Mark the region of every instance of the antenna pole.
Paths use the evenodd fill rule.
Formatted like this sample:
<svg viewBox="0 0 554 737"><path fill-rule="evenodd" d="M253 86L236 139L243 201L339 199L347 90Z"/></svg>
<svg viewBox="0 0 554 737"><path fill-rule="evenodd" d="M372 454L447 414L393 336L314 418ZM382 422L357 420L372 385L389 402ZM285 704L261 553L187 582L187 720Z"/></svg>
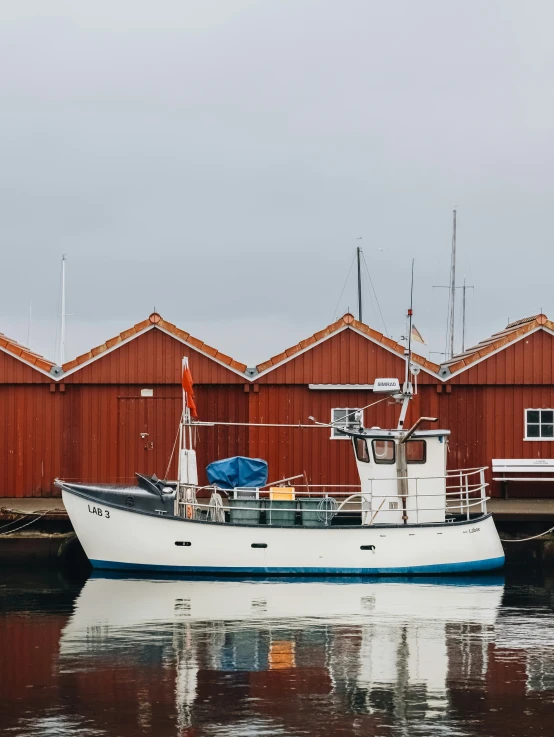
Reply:
<svg viewBox="0 0 554 737"><path fill-rule="evenodd" d="M462 353L466 352L465 351L465 343L466 321L466 280L464 276L463 290L462 293Z"/></svg>
<svg viewBox="0 0 554 737"><path fill-rule="evenodd" d="M405 370L405 380L402 392L403 396L403 402L398 423L398 429L402 431L406 416L409 402L412 397L412 393L409 380L411 360L411 337L412 331L413 303L414 261L412 259L411 285L410 296L410 307L408 311L408 346L405 352L406 363Z"/></svg>
<svg viewBox="0 0 554 737"><path fill-rule="evenodd" d="M28 324L27 341L27 347L30 348L31 337L32 333L32 302L29 306L29 320Z"/></svg>
<svg viewBox="0 0 554 737"><path fill-rule="evenodd" d="M61 290L61 320L60 343L59 365L62 366L65 360L66 327L66 279L65 281L66 273L66 255L62 254L62 267Z"/></svg>
<svg viewBox="0 0 554 737"><path fill-rule="evenodd" d="M450 341L449 352L449 357L452 358L454 354L455 322L455 302L456 280L456 222L457 212L455 207L453 213L453 228L452 239L451 262L450 296L449 334Z"/></svg>
<svg viewBox="0 0 554 737"><path fill-rule="evenodd" d="M357 260L358 298L358 318L361 323L362 321L362 296L361 273L361 252L362 254L361 246L357 245Z"/></svg>
<svg viewBox="0 0 554 737"><path fill-rule="evenodd" d="M412 330L413 308L413 293L414 271L414 260L412 260L411 280L410 301L410 307L408 311L408 352L406 364L406 387L408 387L409 377L409 368L411 360L411 352Z"/></svg>

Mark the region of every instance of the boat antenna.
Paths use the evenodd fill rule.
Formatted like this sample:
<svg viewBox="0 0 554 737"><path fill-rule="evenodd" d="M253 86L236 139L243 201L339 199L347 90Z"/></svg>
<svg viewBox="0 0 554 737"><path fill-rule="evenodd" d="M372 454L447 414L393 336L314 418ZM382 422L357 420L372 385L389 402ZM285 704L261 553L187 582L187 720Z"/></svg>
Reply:
<svg viewBox="0 0 554 737"><path fill-rule="evenodd" d="M410 296L410 307L407 314L408 320L408 334L407 336L408 344L405 350L405 380L402 392L403 402L398 424L398 429L402 431L406 416L409 402L412 397L412 389L410 381L411 350L412 332L413 306L414 265L416 260L412 259Z"/></svg>
<svg viewBox="0 0 554 737"><path fill-rule="evenodd" d="M362 293L361 270L361 266L362 250L359 242L356 250L357 260L357 278L358 300L358 318L359 322L363 322L362 315ZM355 238L358 242L361 241L362 237Z"/></svg>

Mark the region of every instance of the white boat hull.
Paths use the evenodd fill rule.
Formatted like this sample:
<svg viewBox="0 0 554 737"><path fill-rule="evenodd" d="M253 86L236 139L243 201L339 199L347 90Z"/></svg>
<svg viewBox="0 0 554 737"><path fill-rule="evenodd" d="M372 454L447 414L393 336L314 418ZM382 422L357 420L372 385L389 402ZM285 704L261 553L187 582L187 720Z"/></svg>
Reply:
<svg viewBox="0 0 554 737"><path fill-rule="evenodd" d="M61 495L77 535L93 567L110 570L137 570L192 574L297 575L372 575L464 573L498 569L504 565L504 553L492 518L488 516L476 521L395 527L328 527L320 528L231 525L165 517L128 510L94 501L63 489Z"/></svg>

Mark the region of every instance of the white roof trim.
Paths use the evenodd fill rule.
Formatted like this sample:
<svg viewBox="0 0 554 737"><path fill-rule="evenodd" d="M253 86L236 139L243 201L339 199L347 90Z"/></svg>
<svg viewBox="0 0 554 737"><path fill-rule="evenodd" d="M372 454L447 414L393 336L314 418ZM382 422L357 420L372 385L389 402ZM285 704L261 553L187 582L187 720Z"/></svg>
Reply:
<svg viewBox="0 0 554 737"><path fill-rule="evenodd" d="M117 349L128 343L134 339L144 334L156 326L152 324L142 330L115 344L104 351L94 356L66 372L62 373L59 379L62 379L84 368L104 356L108 355Z"/></svg>
<svg viewBox="0 0 554 737"><path fill-rule="evenodd" d="M156 329L164 333L184 345L217 363L224 368L249 381L249 377L205 352L199 348L190 344L162 327L158 324L150 324L140 331L133 334L127 338L115 344L106 350L92 357L83 363L73 368L57 377L52 377L53 380L58 381L67 377L89 365L95 361L107 355L151 330Z"/></svg>
<svg viewBox="0 0 554 737"><path fill-rule="evenodd" d="M378 341L365 334L365 333L352 326L348 326L355 332L360 335L364 337L376 345L381 347L402 360L404 360L404 356L401 356L398 352ZM421 370L435 378L440 378L438 374L425 367L421 364L416 362L416 364Z"/></svg>
<svg viewBox="0 0 554 737"><path fill-rule="evenodd" d="M554 331L551 330L543 325L538 325L536 328L501 346L492 352L465 366L464 366L456 371L445 376L438 377L444 382L448 382L449 380L465 371L470 369L487 360L502 351L507 349L513 345L541 330L542 330L554 336Z"/></svg>
<svg viewBox="0 0 554 737"><path fill-rule="evenodd" d="M8 350L4 347L0 345L0 350L7 355L17 360L36 371L42 374L52 380L54 383L58 378L49 372L33 364L21 357ZM41 360L47 360L46 358Z"/></svg>
<svg viewBox="0 0 554 737"><path fill-rule="evenodd" d="M304 348L287 357L278 363L269 367L261 372L252 377L251 381L256 381L261 377L310 350L339 334L345 330L349 329L402 360L404 359L398 352L369 336L355 327L351 324L345 324L344 326L335 331L330 333L314 343L310 344ZM434 377L440 379L441 377L418 363L417 365L424 371Z"/></svg>
<svg viewBox="0 0 554 737"><path fill-rule="evenodd" d="M198 348L190 344L185 340L178 337L169 331L158 325L153 325L158 329L174 339L178 341L213 361L228 370L245 379L248 378L246 374L232 367Z"/></svg>
<svg viewBox="0 0 554 737"><path fill-rule="evenodd" d="M348 328L349 326L345 324L345 325L336 331L325 336L318 341L310 344L304 348L287 357L278 363L269 367L258 373L253 378L256 380L279 367L319 345L334 336L339 334Z"/></svg>

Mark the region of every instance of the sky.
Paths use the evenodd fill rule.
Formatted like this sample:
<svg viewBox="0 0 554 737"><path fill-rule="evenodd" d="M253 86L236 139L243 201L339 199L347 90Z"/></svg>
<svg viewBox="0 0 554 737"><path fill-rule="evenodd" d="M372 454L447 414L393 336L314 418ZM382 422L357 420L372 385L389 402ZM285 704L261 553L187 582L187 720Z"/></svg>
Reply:
<svg viewBox="0 0 554 737"><path fill-rule="evenodd" d="M59 358L60 268L62 252L67 255L67 361L157 311L169 321L249 366L259 363L327 325L356 304L355 268L349 273L356 246L361 245L379 305L363 269L364 321L397 339L404 333L413 258L415 323L428 344L421 352L440 362L445 347L448 290L433 287L449 283L452 210L457 207L457 284L468 283L466 344L473 344L518 318L543 311L554 317L551 277L554 256L551 219L554 190L553 3L546 1L478 0L398 0L391 2L364 0L97 0L93 3L27 1L1 4L0 13L0 331L54 360ZM456 350L461 348L461 290L457 291Z"/></svg>

